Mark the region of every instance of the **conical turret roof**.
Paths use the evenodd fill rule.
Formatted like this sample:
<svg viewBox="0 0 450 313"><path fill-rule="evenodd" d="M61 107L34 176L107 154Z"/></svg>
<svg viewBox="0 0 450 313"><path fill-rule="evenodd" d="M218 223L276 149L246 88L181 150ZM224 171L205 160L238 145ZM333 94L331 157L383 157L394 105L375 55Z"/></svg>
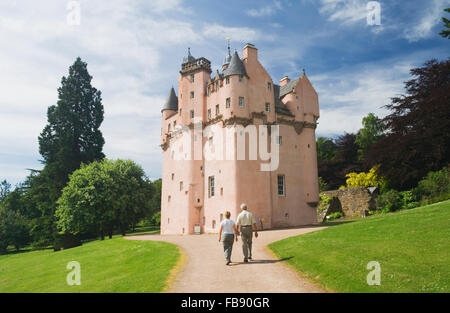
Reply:
<svg viewBox="0 0 450 313"><path fill-rule="evenodd" d="M228 67L227 69L223 71L224 76L235 75L247 75L245 68L245 67L242 61L239 57L237 51L235 51L232 57Z"/></svg>
<svg viewBox="0 0 450 313"><path fill-rule="evenodd" d="M169 110L178 111L178 97L176 96L174 88L172 87L169 93L169 94L168 98L161 111L162 112L165 110Z"/></svg>
<svg viewBox="0 0 450 313"><path fill-rule="evenodd" d="M188 48L188 52L186 56L183 59L183 64L190 62L195 60L195 57L192 56L190 52L190 48Z"/></svg>

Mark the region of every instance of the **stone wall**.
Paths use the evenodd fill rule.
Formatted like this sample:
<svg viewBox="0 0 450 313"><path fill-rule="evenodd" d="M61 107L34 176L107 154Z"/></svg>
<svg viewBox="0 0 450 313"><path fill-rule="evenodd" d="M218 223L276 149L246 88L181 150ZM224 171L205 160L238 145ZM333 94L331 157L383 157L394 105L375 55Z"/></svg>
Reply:
<svg viewBox="0 0 450 313"><path fill-rule="evenodd" d="M342 212L345 217L363 217L367 216L369 211L375 210L376 206L375 200L378 194L378 189L370 187L359 187L355 188L350 188L328 191L319 193L331 199L330 203L326 212L326 214L321 214L319 222L322 222L326 215L336 212Z"/></svg>

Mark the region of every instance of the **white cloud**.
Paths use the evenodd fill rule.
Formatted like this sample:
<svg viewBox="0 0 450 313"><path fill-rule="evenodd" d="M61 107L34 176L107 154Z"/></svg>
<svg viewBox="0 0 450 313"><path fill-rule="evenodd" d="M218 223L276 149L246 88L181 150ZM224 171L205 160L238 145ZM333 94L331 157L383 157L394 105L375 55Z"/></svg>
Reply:
<svg viewBox="0 0 450 313"><path fill-rule="evenodd" d="M390 99L404 92L403 83L409 76L409 70L412 66L408 61L397 61L395 60L382 65L376 64L357 65L359 67L348 68L337 70L329 73L325 73L318 76L311 76L310 79L319 94L320 108L320 114L319 125L317 129L317 134L321 136L330 136L347 132L357 132L361 127L362 118L371 112L381 117L386 116L387 110L382 107L390 103Z"/></svg>
<svg viewBox="0 0 450 313"><path fill-rule="evenodd" d="M435 26L441 22L441 17L443 14L443 9L448 7L448 0L433 0L431 4L425 11L425 15L419 21L414 23L412 27L408 27L404 32L404 36L408 41L413 42L420 41L418 40L430 37L433 33L432 31L434 26Z"/></svg>
<svg viewBox="0 0 450 313"><path fill-rule="evenodd" d="M339 21L345 24L349 24L354 23L367 18L367 1L361 0L320 0L321 6L319 10L320 14L329 15L328 20L331 21Z"/></svg>
<svg viewBox="0 0 450 313"><path fill-rule="evenodd" d="M282 6L281 1L276 0L270 5L265 6L258 9L251 9L246 12L248 16L254 17L258 17L269 16L274 14L278 11L282 9Z"/></svg>
<svg viewBox="0 0 450 313"><path fill-rule="evenodd" d="M205 37L214 38L223 38L230 37L234 41L242 42L259 41L273 41L273 36L266 34L264 34L257 30L252 28L244 27L228 27L217 24L206 24L203 28L202 32Z"/></svg>

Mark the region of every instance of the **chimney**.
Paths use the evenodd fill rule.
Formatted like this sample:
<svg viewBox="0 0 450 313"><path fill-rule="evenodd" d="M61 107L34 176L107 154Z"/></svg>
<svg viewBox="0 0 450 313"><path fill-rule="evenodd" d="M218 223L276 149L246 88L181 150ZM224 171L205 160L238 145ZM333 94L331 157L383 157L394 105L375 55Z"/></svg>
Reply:
<svg viewBox="0 0 450 313"><path fill-rule="evenodd" d="M284 76L280 81L280 86L283 86L289 83L290 81L289 77L288 76Z"/></svg>
<svg viewBox="0 0 450 313"><path fill-rule="evenodd" d="M251 43L247 43L244 48L243 53L243 59L252 60L257 60L258 58L258 51L256 47L252 44Z"/></svg>

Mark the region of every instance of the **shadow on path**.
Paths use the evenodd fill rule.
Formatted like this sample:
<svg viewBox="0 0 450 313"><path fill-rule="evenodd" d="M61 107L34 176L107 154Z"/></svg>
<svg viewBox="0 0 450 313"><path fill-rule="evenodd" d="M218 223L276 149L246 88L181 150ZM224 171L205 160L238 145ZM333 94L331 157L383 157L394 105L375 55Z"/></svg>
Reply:
<svg viewBox="0 0 450 313"><path fill-rule="evenodd" d="M286 257L281 259L273 260L249 260L249 262L233 262L229 265L231 266L242 265L263 264L270 264L282 262L292 259L294 257L290 256L292 257Z"/></svg>

